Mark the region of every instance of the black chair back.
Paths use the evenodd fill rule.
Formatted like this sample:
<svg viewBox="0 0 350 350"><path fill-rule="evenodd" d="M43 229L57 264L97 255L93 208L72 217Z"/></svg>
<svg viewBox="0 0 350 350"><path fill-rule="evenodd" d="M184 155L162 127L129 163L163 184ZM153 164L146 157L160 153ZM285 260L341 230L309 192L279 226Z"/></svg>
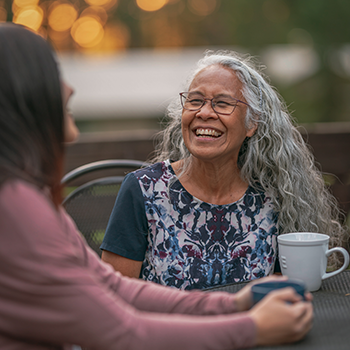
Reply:
<svg viewBox="0 0 350 350"><path fill-rule="evenodd" d="M82 184L74 188L64 199L63 204L68 214L72 217L81 233L85 238L89 246L101 257L101 251L99 248L102 242L110 215L114 205L120 187L126 173L121 176L113 176L98 178ZM108 169L124 168L130 171L148 165L147 163L134 160L104 160L106 161L93 162L80 167L68 173L62 180L62 184L66 185L70 182L92 172Z"/></svg>

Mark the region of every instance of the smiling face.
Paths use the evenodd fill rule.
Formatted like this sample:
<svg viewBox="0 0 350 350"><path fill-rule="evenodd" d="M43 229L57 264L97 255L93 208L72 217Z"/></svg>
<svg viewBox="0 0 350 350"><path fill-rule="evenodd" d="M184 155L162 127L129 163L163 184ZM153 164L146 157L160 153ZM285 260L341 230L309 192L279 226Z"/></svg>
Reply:
<svg viewBox="0 0 350 350"><path fill-rule="evenodd" d="M242 103L238 103L234 111L229 115L216 114L212 108L211 104L208 100L205 105L198 111L191 111L183 109L182 116L182 133L185 144L192 156L200 160L208 162L216 162L219 164L225 164L228 162L233 162L237 163L238 153L243 142L246 137L250 137L255 133L255 128L247 130L245 126L245 117L248 107ZM190 85L189 92L196 92L209 99L225 96L245 101L241 92L242 84L237 77L231 70L218 65L213 65L204 69L197 74Z"/></svg>

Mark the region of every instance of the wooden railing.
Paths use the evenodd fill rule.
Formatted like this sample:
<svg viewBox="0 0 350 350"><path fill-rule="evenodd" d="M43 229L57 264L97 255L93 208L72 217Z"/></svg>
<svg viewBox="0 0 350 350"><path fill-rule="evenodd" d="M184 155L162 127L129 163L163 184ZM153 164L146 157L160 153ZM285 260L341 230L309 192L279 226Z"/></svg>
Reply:
<svg viewBox="0 0 350 350"><path fill-rule="evenodd" d="M321 170L325 175L326 182L329 183L331 191L337 199L340 207L346 214L349 218L350 208L350 123L331 123L329 124L315 124L314 126L310 126L305 130L301 130L305 139L310 146L317 163Z"/></svg>

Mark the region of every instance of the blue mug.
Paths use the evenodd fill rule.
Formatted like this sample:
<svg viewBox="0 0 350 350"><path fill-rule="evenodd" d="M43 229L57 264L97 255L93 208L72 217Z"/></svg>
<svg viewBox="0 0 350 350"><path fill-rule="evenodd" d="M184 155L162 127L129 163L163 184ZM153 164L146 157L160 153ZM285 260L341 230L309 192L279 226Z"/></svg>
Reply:
<svg viewBox="0 0 350 350"><path fill-rule="evenodd" d="M284 281L273 281L265 282L254 284L251 288L252 293L253 297L253 303L254 305L264 298L268 293L274 290L279 289L290 287L294 288L297 293L305 300L305 296L304 295L306 290L306 286L305 285L302 281L296 280L289 280L291 279Z"/></svg>

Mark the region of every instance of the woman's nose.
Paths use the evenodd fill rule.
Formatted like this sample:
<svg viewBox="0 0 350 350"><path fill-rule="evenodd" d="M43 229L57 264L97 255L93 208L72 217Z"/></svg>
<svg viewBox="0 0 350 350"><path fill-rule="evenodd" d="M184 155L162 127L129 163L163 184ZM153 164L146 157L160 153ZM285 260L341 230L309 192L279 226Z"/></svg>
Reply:
<svg viewBox="0 0 350 350"><path fill-rule="evenodd" d="M201 108L196 114L196 116L201 118L204 119L212 118L217 119L218 117L212 106L212 104L210 100L209 101L205 101L204 105Z"/></svg>

